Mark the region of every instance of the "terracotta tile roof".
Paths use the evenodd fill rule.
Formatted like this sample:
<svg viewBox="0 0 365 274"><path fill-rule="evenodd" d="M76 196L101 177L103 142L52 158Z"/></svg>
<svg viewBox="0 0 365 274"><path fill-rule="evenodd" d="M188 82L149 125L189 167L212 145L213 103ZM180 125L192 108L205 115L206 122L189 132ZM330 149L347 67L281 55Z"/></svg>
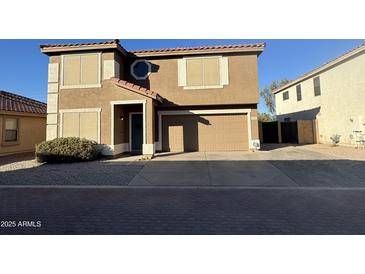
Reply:
<svg viewBox="0 0 365 274"><path fill-rule="evenodd" d="M119 39L115 39L113 40L103 42L85 43L81 43L59 44L48 44L40 45L41 52L51 55L52 54L62 52L82 51L99 50L104 50L108 49L117 50L126 57L127 53L126 51L119 43Z"/></svg>
<svg viewBox="0 0 365 274"><path fill-rule="evenodd" d="M122 80L115 78L111 78L111 79L114 83L116 85L120 87L124 88L142 95L147 96L161 102L163 101L163 98L156 92L145 88L135 84Z"/></svg>
<svg viewBox="0 0 365 274"><path fill-rule="evenodd" d="M312 70L302 75L279 88L271 92L273 93L277 93L294 85L323 71L324 70L329 68L351 57L364 50L365 50L365 43L364 43L359 46L355 48L354 48L347 52L341 55L336 58L331 60Z"/></svg>
<svg viewBox="0 0 365 274"><path fill-rule="evenodd" d="M3 91L0 91L0 111L13 112L19 112L37 114L44 114L44 116L47 112L47 105L44 103L25 97L11 93Z"/></svg>
<svg viewBox="0 0 365 274"><path fill-rule="evenodd" d="M165 48L158 49L134 50L127 52L120 44L118 39L103 42L85 43L54 44L46 44L40 45L41 51L46 54L51 54L57 52L67 51L84 50L105 49L110 48L117 49L125 55L129 54L133 56L134 55L139 55L143 56L152 55L160 55L187 54L210 53L210 51L217 52L228 52L253 51L262 52L265 46L265 43L255 43L245 44L225 45L205 46L187 47Z"/></svg>
<svg viewBox="0 0 365 274"><path fill-rule="evenodd" d="M118 44L119 46L119 39L116 39L112 40L103 42L99 42L83 43L78 43L60 44L46 44L40 45L40 48L46 48L65 47L72 47L87 46L104 45L113 45L113 44L117 45Z"/></svg>
<svg viewBox="0 0 365 274"><path fill-rule="evenodd" d="M204 50L225 49L251 49L249 48L256 49L262 49L265 47L265 43L254 43L252 44L245 44L225 45L204 46L189 47L185 47L167 48L156 49L138 50L130 51L128 52L137 53L143 53L172 52L187 51Z"/></svg>

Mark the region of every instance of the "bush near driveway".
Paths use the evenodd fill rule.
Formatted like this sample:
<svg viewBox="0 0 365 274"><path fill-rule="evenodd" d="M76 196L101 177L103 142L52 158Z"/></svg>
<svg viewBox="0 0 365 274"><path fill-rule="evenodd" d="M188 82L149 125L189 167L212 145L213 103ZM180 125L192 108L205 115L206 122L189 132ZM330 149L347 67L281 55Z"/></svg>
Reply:
<svg viewBox="0 0 365 274"><path fill-rule="evenodd" d="M43 142L37 145L35 154L37 162L58 163L70 162L89 161L95 160L100 157L101 153L97 146L96 142L88 140L84 138L70 137L64 138L57 138L53 140Z"/></svg>

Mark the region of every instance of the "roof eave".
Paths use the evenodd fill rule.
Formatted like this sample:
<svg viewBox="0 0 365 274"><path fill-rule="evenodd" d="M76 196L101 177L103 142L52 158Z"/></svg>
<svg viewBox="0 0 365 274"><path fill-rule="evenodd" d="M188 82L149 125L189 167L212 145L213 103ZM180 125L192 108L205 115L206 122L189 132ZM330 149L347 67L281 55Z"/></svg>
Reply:
<svg viewBox="0 0 365 274"><path fill-rule="evenodd" d="M195 50L181 50L161 52L132 52L134 51L129 52L131 56L142 57L153 57L168 56L172 56L193 55L209 54L230 53L256 53L258 56L263 52L264 48L250 48L246 49L223 49Z"/></svg>
<svg viewBox="0 0 365 274"><path fill-rule="evenodd" d="M3 115L7 115L24 116L45 117L48 115L45 113L37 113L33 112L17 111L1 110L0 109L0 114Z"/></svg>
<svg viewBox="0 0 365 274"><path fill-rule="evenodd" d="M117 78L111 78L110 80L117 86L128 90L136 93L140 95L148 97L152 99L156 100L161 103L163 102L163 97L162 97L156 92L149 90L152 94L151 93L147 93L144 91L134 87L135 86L138 86L132 83L129 83L133 85L133 86L128 86L122 83L124 81ZM125 80L124 82L126 82ZM138 87L140 87L139 85Z"/></svg>
<svg viewBox="0 0 365 274"><path fill-rule="evenodd" d="M68 46L52 47L42 46L41 44L40 48L41 52L45 54L50 55L54 53L68 52L77 51L83 51L102 50L113 49L118 51L125 56L127 56L127 51L122 47L118 44L109 44L105 45L88 45Z"/></svg>

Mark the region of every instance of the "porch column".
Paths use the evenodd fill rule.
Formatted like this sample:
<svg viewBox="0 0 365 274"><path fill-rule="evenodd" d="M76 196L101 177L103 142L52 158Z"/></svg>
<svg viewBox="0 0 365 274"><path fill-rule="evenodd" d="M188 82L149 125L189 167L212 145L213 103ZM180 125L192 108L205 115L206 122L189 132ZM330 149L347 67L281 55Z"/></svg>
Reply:
<svg viewBox="0 0 365 274"><path fill-rule="evenodd" d="M151 100L147 100L143 107L144 121L144 127L145 131L144 136L144 141L142 151L144 156L148 158L150 158L154 155L155 151L154 138L154 108L153 101Z"/></svg>

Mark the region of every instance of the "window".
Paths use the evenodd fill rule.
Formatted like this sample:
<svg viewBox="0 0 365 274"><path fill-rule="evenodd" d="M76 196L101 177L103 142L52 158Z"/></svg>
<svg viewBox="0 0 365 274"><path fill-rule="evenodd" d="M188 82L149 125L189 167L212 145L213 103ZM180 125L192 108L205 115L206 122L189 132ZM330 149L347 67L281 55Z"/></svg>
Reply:
<svg viewBox="0 0 365 274"><path fill-rule="evenodd" d="M84 54L76 55L72 54L70 55L66 55L62 57L63 70L63 74L62 86L66 88L83 87L95 87L100 86L100 54Z"/></svg>
<svg viewBox="0 0 365 274"><path fill-rule="evenodd" d="M4 137L4 141L7 142L14 142L18 141L18 119L14 118L9 118L5 119L5 124Z"/></svg>
<svg viewBox="0 0 365 274"><path fill-rule="evenodd" d="M317 96L321 95L320 81L320 77L319 76L314 78L313 77L314 89L314 95Z"/></svg>
<svg viewBox="0 0 365 274"><path fill-rule="evenodd" d="M215 56L213 57L207 57L185 58L178 60L178 64L179 86L183 86L185 90L186 89L196 89L219 88L223 88L224 85L228 85L228 58L219 56Z"/></svg>
<svg viewBox="0 0 365 274"><path fill-rule="evenodd" d="M297 101L301 101L302 99L301 89L301 85L297 85L296 87Z"/></svg>
<svg viewBox="0 0 365 274"><path fill-rule="evenodd" d="M147 79L151 72L151 65L148 61L144 60L137 60L131 64L131 73L133 77L137 80L142 80Z"/></svg>
<svg viewBox="0 0 365 274"><path fill-rule="evenodd" d="M289 91L285 91L283 94L283 101L290 99L289 98Z"/></svg>
<svg viewBox="0 0 365 274"><path fill-rule="evenodd" d="M79 110L80 111L74 111L64 112L62 115L62 137L77 137L84 138L98 142L99 142L99 115L98 111L87 110L83 111Z"/></svg>

